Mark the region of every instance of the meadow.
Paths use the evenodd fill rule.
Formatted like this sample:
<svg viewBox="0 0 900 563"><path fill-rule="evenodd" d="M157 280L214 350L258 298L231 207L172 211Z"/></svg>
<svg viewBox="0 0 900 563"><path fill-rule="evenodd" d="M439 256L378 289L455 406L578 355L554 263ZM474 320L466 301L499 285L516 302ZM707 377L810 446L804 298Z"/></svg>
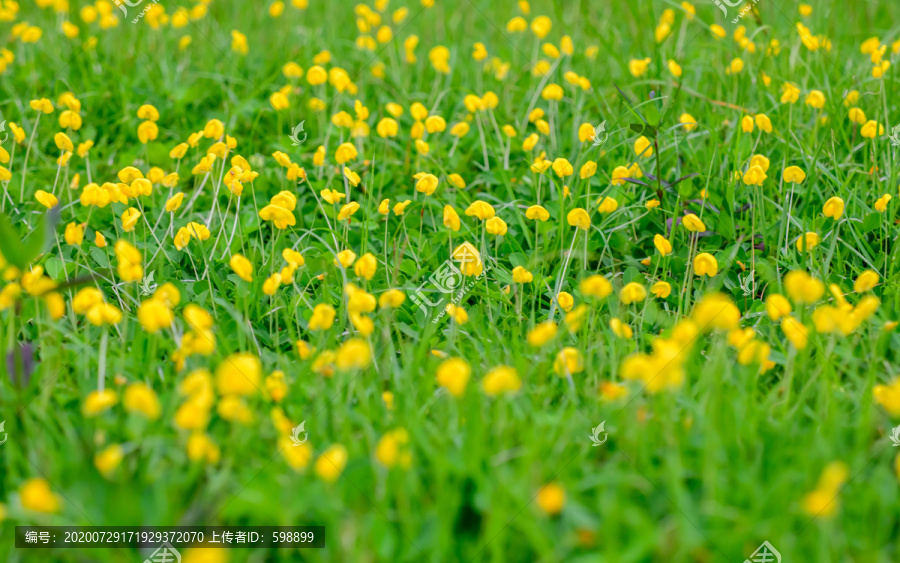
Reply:
<svg viewBox="0 0 900 563"><path fill-rule="evenodd" d="M764 0L757 2L430 0L201 2L0 0L0 441L0 556L7 561L144 561L150 551L131 548L16 549L15 526L210 525L325 526L325 546L319 549L194 546L180 551L184 563L261 561L777 562L757 550L765 541L785 561L885 563L900 559L900 339L898 117L896 63L900 56L897 3Z"/></svg>

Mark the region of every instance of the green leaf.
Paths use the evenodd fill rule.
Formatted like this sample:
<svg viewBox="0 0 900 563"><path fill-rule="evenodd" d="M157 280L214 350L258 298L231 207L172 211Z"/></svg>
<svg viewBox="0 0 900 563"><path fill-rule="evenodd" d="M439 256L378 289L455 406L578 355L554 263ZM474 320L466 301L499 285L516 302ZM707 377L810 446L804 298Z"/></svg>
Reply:
<svg viewBox="0 0 900 563"><path fill-rule="evenodd" d="M55 281L60 281L63 268L63 261L56 257L50 257L44 265L48 275Z"/></svg>
<svg viewBox="0 0 900 563"><path fill-rule="evenodd" d="M90 253L95 262L102 268L107 269L111 267L107 254L101 249L96 247L92 247Z"/></svg>
<svg viewBox="0 0 900 563"><path fill-rule="evenodd" d="M0 213L0 252L9 263L21 270L24 270L28 264L26 257L25 250L15 229L5 213Z"/></svg>
<svg viewBox="0 0 900 563"><path fill-rule="evenodd" d="M863 233L867 233L872 231L876 229L880 226L882 219L882 214L873 212L869 214L863 219L861 228Z"/></svg>
<svg viewBox="0 0 900 563"><path fill-rule="evenodd" d="M58 213L52 210L45 215L40 215L31 232L23 241L23 253L26 260L26 266L36 258L43 252L48 236L48 230L55 227L55 222L52 217L48 222L46 218L52 214L58 217Z"/></svg>
<svg viewBox="0 0 900 563"><path fill-rule="evenodd" d="M653 102L642 107L643 112L646 120L648 124L657 125L659 124L660 115L657 106L657 102Z"/></svg>
<svg viewBox="0 0 900 563"><path fill-rule="evenodd" d="M728 213L723 213L716 216L717 218L717 225L716 232L728 240L733 240L735 235L733 223L731 217Z"/></svg>

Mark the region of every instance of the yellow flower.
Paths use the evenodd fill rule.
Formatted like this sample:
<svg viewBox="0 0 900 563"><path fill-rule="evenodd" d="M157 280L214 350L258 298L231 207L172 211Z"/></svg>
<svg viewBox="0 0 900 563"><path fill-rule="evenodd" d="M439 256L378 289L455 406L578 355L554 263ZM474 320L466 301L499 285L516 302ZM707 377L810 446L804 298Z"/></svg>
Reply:
<svg viewBox="0 0 900 563"><path fill-rule="evenodd" d="M368 280L372 279L377 269L377 258L371 253L366 253L355 262L354 269L354 273L358 276L362 277Z"/></svg>
<svg viewBox="0 0 900 563"><path fill-rule="evenodd" d="M262 289L264 294L270 296L274 295L278 288L281 284L281 279L282 277L280 273L277 272L270 276L264 281Z"/></svg>
<svg viewBox="0 0 900 563"><path fill-rule="evenodd" d="M47 114L52 113L54 109L51 101L45 98L31 100L29 104L31 108L37 111Z"/></svg>
<svg viewBox="0 0 900 563"><path fill-rule="evenodd" d="M598 212L603 213L610 213L614 211L618 208L618 202L614 199L610 197L606 197L601 201L599 201Z"/></svg>
<svg viewBox="0 0 900 563"><path fill-rule="evenodd" d="M582 208L573 208L567 215L567 221L569 225L585 230L589 229L591 224L591 220L586 210Z"/></svg>
<svg viewBox="0 0 900 563"><path fill-rule="evenodd" d="M797 239L796 244L797 250L801 252L805 250L807 251L813 248L818 245L820 239L817 233L812 232L808 232L803 235Z"/></svg>
<svg viewBox="0 0 900 563"><path fill-rule="evenodd" d="M73 246L77 246L82 243L84 236L84 228L82 224L74 223L75 222L67 224L64 236L66 243Z"/></svg>
<svg viewBox="0 0 900 563"><path fill-rule="evenodd" d="M399 308L405 300L405 295L401 290L395 289L390 289L382 293L379 299L379 306L382 308Z"/></svg>
<svg viewBox="0 0 900 563"><path fill-rule="evenodd" d="M671 286L668 282L662 281L658 281L651 286L650 291L652 293L658 298L663 299L668 297L671 293Z"/></svg>
<svg viewBox="0 0 900 563"><path fill-rule="evenodd" d="M706 275L713 278L718 272L718 265L716 260L710 253L701 253L694 257L693 266L695 275L701 276Z"/></svg>
<svg viewBox="0 0 900 563"><path fill-rule="evenodd" d="M121 446L117 444L114 444L97 453L94 457L94 465L103 476L108 478L112 473L120 464L124 456Z"/></svg>
<svg viewBox="0 0 900 563"><path fill-rule="evenodd" d="M581 179L586 179L592 177L596 174L597 168L597 163L593 161L588 161L582 166L580 170L579 175Z"/></svg>
<svg viewBox="0 0 900 563"><path fill-rule="evenodd" d="M349 249L345 249L337 254L333 261L333 265L342 267L345 269L350 267L356 260L357 256L353 251Z"/></svg>
<svg viewBox="0 0 900 563"><path fill-rule="evenodd" d="M654 245L660 254L660 255L665 256L672 252L672 247L670 242L664 237L660 234L655 234L653 241Z"/></svg>
<svg viewBox="0 0 900 563"><path fill-rule="evenodd" d="M365 368L370 362L372 358L372 353L367 341L360 338L351 338L342 344L335 353L335 365L339 371L346 371Z"/></svg>
<svg viewBox="0 0 900 563"><path fill-rule="evenodd" d="M406 201L399 202L393 207L393 211L395 215L402 215L405 211L408 206L413 202L410 200L404 200Z"/></svg>
<svg viewBox="0 0 900 563"><path fill-rule="evenodd" d="M536 347L541 347L555 337L557 332L557 324L551 321L545 321L529 331L527 335L527 340L530 345Z"/></svg>
<svg viewBox="0 0 900 563"><path fill-rule="evenodd" d="M495 216L495 211L493 207L486 202L480 200L476 200L466 209L465 214L468 216L473 216L484 221Z"/></svg>
<svg viewBox="0 0 900 563"><path fill-rule="evenodd" d="M564 489L558 483L549 483L541 488L538 493L536 499L539 508L545 513L549 515L556 515L561 512L565 505L566 498Z"/></svg>
<svg viewBox="0 0 900 563"><path fill-rule="evenodd" d="M54 141L58 149L65 152L74 152L74 146L70 138L66 134L62 132L57 132L54 137Z"/></svg>
<svg viewBox="0 0 900 563"><path fill-rule="evenodd" d="M453 186L459 189L465 189L466 185L465 181L460 174L453 173L448 176L448 182Z"/></svg>
<svg viewBox="0 0 900 563"><path fill-rule="evenodd" d="M360 176L345 166L343 169L343 175L347 180L352 187L357 187L361 180Z"/></svg>
<svg viewBox="0 0 900 563"><path fill-rule="evenodd" d="M113 406L118 402L118 396L115 391L108 389L101 391L94 391L88 394L82 405L82 414L86 417L93 417L107 410Z"/></svg>
<svg viewBox="0 0 900 563"><path fill-rule="evenodd" d="M337 164L342 165L349 161L357 158L358 154L356 147L352 143L346 142L340 145L336 150L335 155L335 160Z"/></svg>
<svg viewBox="0 0 900 563"><path fill-rule="evenodd" d="M796 166L789 166L784 170L783 175L783 180L787 183L801 183L805 180L806 176L803 170Z"/></svg>
<svg viewBox="0 0 900 563"><path fill-rule="evenodd" d="M443 211L443 222L444 226L455 232L460 230L461 225L460 219L454 208L450 205L445 205Z"/></svg>
<svg viewBox="0 0 900 563"><path fill-rule="evenodd" d="M552 22L549 17L541 15L535 18L530 25L532 31L537 37L539 39L543 39L549 33L552 28Z"/></svg>
<svg viewBox="0 0 900 563"><path fill-rule="evenodd" d="M741 128L744 133L749 133L753 131L754 127L754 120L749 116L745 115L741 121Z"/></svg>
<svg viewBox="0 0 900 563"><path fill-rule="evenodd" d="M547 221L550 216L548 211L543 207L539 205L532 205L527 209L525 214L528 219L534 220Z"/></svg>
<svg viewBox="0 0 900 563"><path fill-rule="evenodd" d="M822 296L824 292L824 286L822 282L812 277L806 272L798 270L794 270L785 275L784 280L784 286L789 296L794 302L811 304L819 300Z"/></svg>
<svg viewBox="0 0 900 563"><path fill-rule="evenodd" d="M331 306L326 304L319 304L314 307L308 326L309 326L309 330L328 330L333 325L335 313L335 309Z"/></svg>
<svg viewBox="0 0 900 563"><path fill-rule="evenodd" d="M210 438L204 433L195 431L191 433L186 445L188 459L193 462L204 461L207 463L214 464L218 462L220 458L220 450ZM210 550L204 549L203 554L211 554ZM184 561L188 560L187 553Z"/></svg>
<svg viewBox="0 0 900 563"><path fill-rule="evenodd" d="M230 260L229 264L233 271L242 279L248 282L253 282L252 269L252 265L249 260L240 254L233 254Z"/></svg>
<svg viewBox="0 0 900 563"><path fill-rule="evenodd" d="M35 193L35 199L42 205L49 209L55 207L58 203L58 199L54 195L43 190L38 189Z"/></svg>
<svg viewBox="0 0 900 563"><path fill-rule="evenodd" d="M772 133L773 129L772 124L770 118L766 114L760 113L755 116L755 122L757 126L761 130L767 133Z"/></svg>
<svg viewBox="0 0 900 563"><path fill-rule="evenodd" d="M272 222L276 228L281 230L285 229L289 226L294 226L296 223L296 219L291 211L281 206L273 204L269 204L259 211L259 217L263 220Z"/></svg>
<svg viewBox="0 0 900 563"><path fill-rule="evenodd" d="M138 309L137 315L140 323L144 330L150 333L156 333L161 329L168 328L174 320L174 316L170 308L164 303L156 299L152 299L143 302Z"/></svg>
<svg viewBox="0 0 900 563"><path fill-rule="evenodd" d="M690 132L696 129L698 125L696 119L689 114L685 113L679 117L679 123L681 123L686 131Z"/></svg>
<svg viewBox="0 0 900 563"><path fill-rule="evenodd" d="M743 176L742 180L747 185L756 185L761 186L763 182L767 179L765 172L761 166L757 165L751 165Z"/></svg>
<svg viewBox="0 0 900 563"><path fill-rule="evenodd" d="M808 329L800 322L791 316L787 316L782 320L781 327L782 331L794 346L796 349L802 349L806 347L808 343Z"/></svg>
<svg viewBox="0 0 900 563"><path fill-rule="evenodd" d="M839 197L832 197L826 201L823 207L823 214L827 217L832 217L835 221L839 220L843 213L845 205L843 200Z"/></svg>
<svg viewBox="0 0 900 563"><path fill-rule="evenodd" d="M631 59L628 64L629 72L635 77L639 77L645 73L651 61L651 58L645 58L643 59Z"/></svg>
<svg viewBox="0 0 900 563"><path fill-rule="evenodd" d="M668 68L672 75L679 79L682 75L682 69L680 65L674 60L670 59L667 64Z"/></svg>
<svg viewBox="0 0 900 563"><path fill-rule="evenodd" d="M491 369L485 376L482 382L482 388L487 396L495 396L507 393L514 393L520 390L521 386L521 382L517 370L509 366L501 365Z"/></svg>
<svg viewBox="0 0 900 563"><path fill-rule="evenodd" d="M876 138L879 134L883 133L883 127L874 121L870 120L861 128L860 133L863 137L872 139Z"/></svg>
<svg viewBox="0 0 900 563"><path fill-rule="evenodd" d="M393 137L397 135L399 130L398 122L391 118L382 118L376 126L376 132L381 138Z"/></svg>
<svg viewBox="0 0 900 563"><path fill-rule="evenodd" d="M31 478L22 483L19 489L19 496L22 505L25 509L38 512L51 513L59 512L61 506L61 502L58 496L51 491L49 484L45 479L39 478Z"/></svg>
<svg viewBox="0 0 900 563"><path fill-rule="evenodd" d="M506 223L500 218L495 216L487 220L485 224L485 229L487 233L497 236L502 236L506 234L508 228Z"/></svg>
<svg viewBox="0 0 900 563"><path fill-rule="evenodd" d="M787 316L792 312L792 307L786 298L779 294L771 294L766 298L765 305L766 311L769 317L774 321Z"/></svg>
<svg viewBox="0 0 900 563"><path fill-rule="evenodd" d="M346 448L342 445L338 444L334 444L321 454L315 463L314 469L317 475L324 480L330 483L335 482L341 475L348 461L348 453Z"/></svg>
<svg viewBox="0 0 900 563"><path fill-rule="evenodd" d="M237 353L227 356L219 366L216 372L216 386L219 393L223 395L250 395L257 392L261 376L261 364L258 357L249 353Z"/></svg>
<svg viewBox="0 0 900 563"><path fill-rule="evenodd" d="M141 216L141 212L137 208L131 207L124 211L121 218L122 222L122 227L124 232L132 232Z"/></svg>
<svg viewBox="0 0 900 563"><path fill-rule="evenodd" d="M437 371L436 377L438 384L444 388L455 397L461 397L465 391L469 379L471 375L471 369L466 361L461 358L449 358L440 364Z"/></svg>
<svg viewBox="0 0 900 563"><path fill-rule="evenodd" d="M782 104L789 103L793 104L799 100L800 91L801 90L794 85L789 83L784 83L782 87L782 95L780 100Z"/></svg>
<svg viewBox="0 0 900 563"><path fill-rule="evenodd" d="M579 286L580 291L586 296L593 297L600 299L604 299L611 295L613 288L610 282L603 275L594 275L583 279L580 283Z"/></svg>
<svg viewBox="0 0 900 563"><path fill-rule="evenodd" d="M824 95L821 91L817 90L812 90L807 96L805 100L805 104L810 106L816 109L822 109L826 103L826 99Z"/></svg>
<svg viewBox="0 0 900 563"><path fill-rule="evenodd" d="M552 168L556 174L560 177L568 177L574 173L574 169L571 163L567 159L563 158L556 158L552 164Z"/></svg>
<svg viewBox="0 0 900 563"><path fill-rule="evenodd" d="M615 317L612 317L609 323L610 328L615 335L620 338L627 339L632 338L633 334L631 327L624 323L619 319Z"/></svg>
<svg viewBox="0 0 900 563"><path fill-rule="evenodd" d="M617 400L627 394L627 387L618 383L606 382L602 382L600 387L602 396L604 400L611 401Z"/></svg>
<svg viewBox="0 0 900 563"><path fill-rule="evenodd" d="M159 400L157 394L147 385L143 383L134 383L126 387L123 398L123 405L128 412L140 414L151 420L156 420L160 415L161 409Z"/></svg>
<svg viewBox="0 0 900 563"><path fill-rule="evenodd" d="M137 132L139 140L142 144L146 144L150 141L155 140L158 136L158 126L153 121L143 121L138 127Z"/></svg>
<svg viewBox="0 0 900 563"><path fill-rule="evenodd" d="M691 232L702 232L706 231L706 227L704 223L693 213L689 213L682 218L682 222L686 229Z"/></svg>
<svg viewBox="0 0 900 563"><path fill-rule="evenodd" d="M642 157L646 158L652 156L653 152L652 143L644 136L639 137L634 144L634 149L636 156L640 158Z"/></svg>
<svg viewBox="0 0 900 563"><path fill-rule="evenodd" d="M888 204L892 198L892 196L888 194L885 194L879 198L874 205L875 210L883 213L886 209Z"/></svg>
<svg viewBox="0 0 900 563"><path fill-rule="evenodd" d="M554 361L554 371L561 376L570 376L582 372L584 368L583 361L579 352L575 348L567 347L561 350L557 355Z"/></svg>
<svg viewBox="0 0 900 563"><path fill-rule="evenodd" d="M623 304L627 305L641 301L645 299L647 295L646 289L641 285L635 282L630 282L624 286L620 292L620 300Z"/></svg>
<svg viewBox="0 0 900 563"><path fill-rule="evenodd" d="M876 403L883 406L888 413L894 417L900 416L900 378L895 378L887 385L880 384L873 387L873 397Z"/></svg>
<svg viewBox="0 0 900 563"><path fill-rule="evenodd" d="M247 40L246 36L242 33L236 30L231 31L232 38L231 49L235 52L241 55L246 55L249 49Z"/></svg>
<svg viewBox="0 0 900 563"><path fill-rule="evenodd" d="M557 302L562 309L567 312L571 310L574 305L574 299L570 293L564 292L560 292L557 296Z"/></svg>
<svg viewBox="0 0 900 563"><path fill-rule="evenodd" d="M404 429L396 429L390 431L383 435L376 445L375 456L379 463L388 468L392 468L396 466L407 468L411 465L411 454L408 447L409 441L409 437L408 432Z"/></svg>
<svg viewBox="0 0 900 563"><path fill-rule="evenodd" d="M521 266L516 266L512 271L512 275L514 283L530 283L533 279L533 274Z"/></svg>
<svg viewBox="0 0 900 563"><path fill-rule="evenodd" d="M428 196L433 194L438 185L438 178L432 174L423 174L417 181L415 185L415 190Z"/></svg>
<svg viewBox="0 0 900 563"><path fill-rule="evenodd" d="M879 275L875 272L871 270L866 270L859 275L855 281L854 286L854 291L858 293L868 292L874 288L879 283Z"/></svg>

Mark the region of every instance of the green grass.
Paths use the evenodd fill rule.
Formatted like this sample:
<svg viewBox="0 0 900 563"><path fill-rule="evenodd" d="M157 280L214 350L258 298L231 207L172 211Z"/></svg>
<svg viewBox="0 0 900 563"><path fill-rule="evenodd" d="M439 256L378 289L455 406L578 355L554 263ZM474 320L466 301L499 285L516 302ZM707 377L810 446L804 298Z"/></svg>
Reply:
<svg viewBox="0 0 900 563"><path fill-rule="evenodd" d="M515 2L391 2L384 18L395 38L371 51L358 49L354 4L312 1L305 11L287 5L281 18L270 18L267 5L213 1L206 16L177 29L123 19L110 30L82 22L74 1L68 15L24 3L14 21L0 22L4 38L22 20L44 29L36 44L9 38L15 60L0 75L0 118L24 128L25 143L1 145L12 154L3 210L12 223L0 244L7 257L48 211L34 200L38 189L60 196L59 220L33 263L61 286L67 311L54 321L43 299L25 294L0 313L0 339L4 356L26 342L35 350L35 367L27 383L6 368L0 383L0 415L9 439L0 446L0 553L9 561L132 561L149 555L131 550L16 551L13 539L16 525L325 525L325 550L233 550L229 561L743 561L766 539L788 560L894 562L900 553L897 452L887 438L900 413L874 401L873 388L896 377L898 335L884 326L898 317L896 149L887 138L897 118L895 68L876 79L860 43L874 35L890 48L900 37L895 4L812 2L812 16L800 17L797 2L763 0L741 20L757 51L748 53L732 38L736 27L712 3L699 3L691 21L677 3L533 2L528 20L546 14L554 26L540 43L531 31L506 32L507 21L521 13ZM245 157L260 177L244 184L239 213L222 185L207 241L176 250L164 205L171 192L160 184L139 201L145 215L132 233L122 233L123 204L86 208L77 199L87 182L114 182L124 166L178 172L185 199L173 229L208 220L222 169L218 162L188 214L180 216L204 178L190 173L212 141L204 139L178 164L168 151L217 118ZM622 359L651 347L713 290L729 295L758 339L770 345L771 370L740 364L725 332L703 332L679 353L684 384L650 394L642 381L623 381ZM222 453L216 464L189 461L188 432L175 426L179 383L195 368L215 371L239 351L261 358L259 389L245 399L253 420L234 423L217 414L218 391L206 433ZM809 329L809 345L798 351L766 314L765 297L786 291L783 277L795 269L837 286L857 305L853 282L865 269L878 272L880 309L851 334L815 332L813 310L836 302L828 290L814 305L793 304L795 320ZM332 351L353 336L343 286L349 280L377 297L392 287L407 293L401 308L372 312L371 365L325 377L297 355L296 340ZM467 240L497 262L460 302L469 317L464 325L417 309L408 298ZM173 327L151 335L137 321L140 283L119 283L113 246L121 238L142 252L144 273L181 291ZM359 139L360 156L347 165L363 179L347 198L361 205L349 224L336 220L340 207L318 204L321 189L345 190L333 153L349 133L330 124L334 112L354 113L355 98L369 109L370 136ZM276 369L284 371L289 390L279 406L294 425L305 419L313 458L301 471L289 467L264 378ZM87 160L74 155L61 171L56 163L60 108L38 120L30 99L56 99L68 90L81 101L82 129L68 132L74 142L95 141ZM182 312L192 302L214 315L215 353L190 357L180 371L171 358L189 325ZM356 96L283 76L281 67L291 60L308 70L324 48L360 89ZM580 330L570 333L564 324L544 347L529 346L525 337L538 323L563 317L553 300L557 288L589 307ZM76 291L92 285L124 313L115 328L94 326L71 308ZM719 272L711 279L692 275L689 232L666 223L688 212L699 214L708 230L695 247L716 257ZM161 416L151 421L125 410L117 376L150 384L160 399ZM849 474L830 506L816 517L803 507L827 465L844 462ZM387 469L375 459L378 440L397 427L409 431L410 468ZM441 359L434 351L467 360L473 373L463 396L454 397L435 382ZM419 156L410 134L414 101L446 119L448 131L427 135L431 153ZM283 189L296 195L295 226L277 233L255 213ZM55 514L27 510L19 499L23 481L43 477L62 503ZM287 246L302 252L306 263L270 298L261 289ZM485 373L500 364L515 368L523 383L519 392L491 398L481 390ZM635 161L636 131L647 122L654 155L640 159L642 179L613 185L612 170ZM333 265L334 251L348 249L378 258L377 274L368 282ZM448 129L469 116L463 97L494 91L500 104L470 120L471 131L456 144ZM558 46L565 34L576 46L545 79L530 72L544 41ZM648 288L658 279L671 283L672 295L626 307L617 292L632 280ZM348 448L348 463L332 484L316 475L316 458L334 443ZM96 417L84 416L81 407L102 373L120 402ZM480 221L463 213L476 200L488 201L509 227L505 236L485 235ZM870 140L849 120L843 98L850 89L861 93L856 106L887 131ZM562 182L552 169L538 176L529 167L540 152L571 161L576 173ZM145 103L160 110L158 139L139 142L137 109ZM552 132L526 153L521 142L537 128L526 118L531 107L547 111ZM384 140L374 132L390 101L404 106L398 137ZM550 482L565 489L565 507L554 517L542 511L535 496ZM569 378L556 375L553 361L565 346L579 350L585 369ZM772 162L760 189L735 179L756 153ZM616 292L604 300L583 296L578 282L596 272L610 279ZM94 467L94 456L110 444L122 444L125 458L107 478ZM510 66L503 80L471 58L475 41ZM609 138L600 148L578 141L578 126L606 121ZM308 330L313 305L335 306L335 326L325 331ZM281 150L308 172L308 182L290 182L272 155ZM797 21L831 40L831 50L808 51L794 25ZM743 115L768 114L775 132L740 132ZM428 51L439 44L449 49L451 74L436 73ZM416 172L434 173L442 181L430 197L414 191ZM254 281L245 283L228 264L238 251L254 265ZM657 44L653 31L666 7L676 13L670 36ZM566 223L575 206L590 210L589 236ZM839 224L822 214L825 201L839 195L847 205ZM65 226L72 222L89 224L80 247L65 244ZM414 201L401 216L376 211L383 198ZM268 97L291 83L290 108L276 113ZM551 219L536 226L524 212L540 198ZM441 222L447 203L461 216L462 229L452 233ZM781 171L794 164L806 172L803 184L784 184ZM810 231L822 239L811 252L797 252L795 240ZM231 50L231 29L245 33L250 51L245 56ZM660 258L652 238L671 231L672 255ZM564 100L548 103L539 93L550 82L564 87ZM618 338L608 326L614 316L635 330L631 339ZM779 102L785 81L802 90L796 105ZM626 394L611 401L600 390L609 381L626 385ZM588 436L602 420L610 439L594 448ZM309 138L297 148L287 135L302 120ZM416 63L405 62L404 40L417 34ZM67 17L81 29L77 40L64 37L59 24ZM647 73L634 78L627 63L651 57ZM601 195L618 200L613 214L594 211ZM803 103L811 89L825 93L821 111ZM531 284L512 283L515 265L533 272ZM566 70L588 78L591 90L566 83ZM585 181L577 173L587 160L597 161L597 175ZM390 12L408 4L409 13L402 23L390 23ZM317 146L327 145L326 167L312 163ZM683 112L700 124L688 133L677 122ZM736 56L746 65L738 75L724 72ZM507 159L506 123L518 130ZM883 213L873 207L883 193L894 197ZM728 36L717 41L707 26L719 22ZM313 113L306 104L315 95L328 109ZM684 68L679 80L666 69L670 58ZM466 179L465 190L449 186L452 172ZM104 234L109 247L96 248L94 231ZM780 41L780 53L766 52L771 39ZM749 295L740 286L756 270ZM371 73L383 62L383 80Z"/></svg>

